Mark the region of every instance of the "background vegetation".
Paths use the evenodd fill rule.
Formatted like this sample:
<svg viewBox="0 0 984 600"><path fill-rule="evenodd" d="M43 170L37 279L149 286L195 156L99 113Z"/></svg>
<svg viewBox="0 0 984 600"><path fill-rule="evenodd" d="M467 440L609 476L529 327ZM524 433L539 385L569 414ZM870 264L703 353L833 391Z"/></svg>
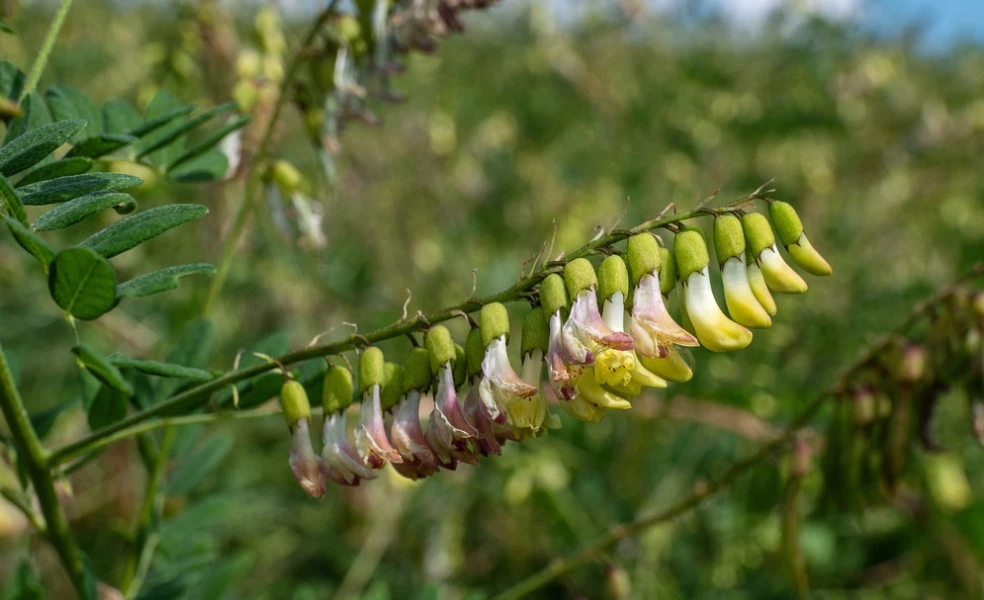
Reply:
<svg viewBox="0 0 984 600"><path fill-rule="evenodd" d="M912 305L983 256L984 52L971 46L925 56L910 39L876 39L825 21L776 21L750 36L711 19L680 21L611 9L569 20L540 8L514 4L467 16L468 34L444 39L433 56L413 55L393 84L407 102L370 106L382 120L377 128L352 123L339 135L335 185L326 185L298 113L289 108L278 153L306 174L323 213L324 247L299 233L295 210L271 195L238 253L213 318L218 333L211 366L229 370L238 350L260 344L270 354L306 344L317 333L354 321L363 332L395 320L410 289L410 312L450 305L469 295L475 268L479 294L506 288L557 225L557 248L574 249L625 211L625 224L653 217L670 201L684 211L719 187L726 198L741 196L774 176L779 196L798 207L811 238L835 267L835 277L812 281L808 296L779 299L779 315L748 350L728 356L698 350L695 380L639 400L633 410L589 427L565 418L562 431L506 450L502 458L410 485L393 473L355 489L331 488L323 501L311 501L298 489L286 465L288 439L281 418L183 428L169 473L165 519L146 597L237 598L411 597L478 598L501 589L599 536L607 527L674 500L755 447L768 433L766 422L783 424L820 393L877 333L898 324ZM946 452L920 455L908 484L929 503L926 517L883 505L846 513L819 510L823 474L814 460L799 504L783 508L787 456L763 463L708 505L616 547L601 560L551 584L539 597L620 597L628 580L633 598L786 598L798 591L780 525L791 510L803 516L798 538L814 595L825 598L979 598L984 550L984 456L972 437L963 392L944 397L934 426ZM134 4L89 1L68 20L43 81L75 85L99 101L118 96L143 106L158 88L205 107L230 99L236 55L256 45L252 5L227 11L210 3ZM49 351L75 343L32 269L40 268L4 237L0 247L0 330L32 413L79 394L72 360L52 360ZM69 516L100 576L113 581L125 529L142 502L143 472L126 441L72 475ZM209 205L209 218L140 247L116 264L137 273L179 262L213 261L243 187L236 181L192 187L151 179L135 194L145 207L178 199ZM208 284L189 280L174 294L127 305L89 328L89 344L162 359L200 306ZM30 541L20 515L0 503L0 581L10 581L30 551L52 598L68 591L52 555ZM19 34L0 38L1 57L26 68L40 42L51 7L28 5L11 20ZM61 415L51 436L73 440L87 429L81 412ZM305 20L285 18L286 37L294 43ZM385 351L405 352L406 339L384 344Z"/></svg>

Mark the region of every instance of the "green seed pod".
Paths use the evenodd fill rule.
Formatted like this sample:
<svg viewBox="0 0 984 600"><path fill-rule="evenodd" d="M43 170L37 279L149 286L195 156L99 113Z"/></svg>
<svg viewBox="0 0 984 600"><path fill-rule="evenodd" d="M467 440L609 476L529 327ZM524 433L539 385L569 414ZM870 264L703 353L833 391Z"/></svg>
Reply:
<svg viewBox="0 0 984 600"><path fill-rule="evenodd" d="M359 390L360 394L365 394L373 385L382 384L385 379L385 362L383 352L378 348L374 347L370 347L365 349L360 357L358 368L359 382Z"/></svg>
<svg viewBox="0 0 984 600"><path fill-rule="evenodd" d="M548 323L542 307L534 307L526 316L524 320L522 332L521 349L522 356L525 357L530 354L535 350L540 350L545 354L548 348L549 336Z"/></svg>
<svg viewBox="0 0 984 600"><path fill-rule="evenodd" d="M547 315L553 315L559 310L567 310L569 302L565 284L562 277L556 274L551 274L544 279L539 288L539 294L540 302L544 309Z"/></svg>
<svg viewBox="0 0 984 600"><path fill-rule="evenodd" d="M600 265L598 271L598 302L601 305L613 295L617 292L621 292L623 301L628 297L629 289L629 275L625 263L622 258L616 255L613 255L606 258Z"/></svg>
<svg viewBox="0 0 984 600"><path fill-rule="evenodd" d="M783 245L786 246L797 243L804 231L802 223L794 208L788 203L779 201L769 202L769 212L775 232Z"/></svg>
<svg viewBox="0 0 984 600"><path fill-rule="evenodd" d="M655 237L648 233L641 233L628 238L626 251L628 266L631 277L632 286L635 287L644 276L651 274L660 268L662 255L660 247Z"/></svg>
<svg viewBox="0 0 984 600"><path fill-rule="evenodd" d="M742 224L746 241L753 255L756 259L766 249L772 247L775 243L775 237L767 219L762 215L758 213L748 213L742 217Z"/></svg>
<svg viewBox="0 0 984 600"><path fill-rule="evenodd" d="M426 334L425 342L430 362L431 369L433 374L437 375L442 367L449 363L454 363L456 359L454 344L453 340L449 331L445 326L437 325L429 329Z"/></svg>
<svg viewBox="0 0 984 600"><path fill-rule="evenodd" d="M483 374L482 364L484 357L485 348L482 339L482 334L480 329L476 327L470 330L467 337L465 347L467 362L467 374L469 379Z"/></svg>
<svg viewBox="0 0 984 600"><path fill-rule="evenodd" d="M429 354L425 348L415 347L410 352L406 360L403 378L403 393L405 394L411 391L417 391L422 392L429 388L433 379L433 374L431 370Z"/></svg>
<svg viewBox="0 0 984 600"><path fill-rule="evenodd" d="M322 403L326 415L332 414L345 409L352 403L354 390L352 373L346 367L331 365L325 373L323 383Z"/></svg>
<svg viewBox="0 0 984 600"><path fill-rule="evenodd" d="M676 262L673 251L668 248L660 247L660 272L659 276L661 293L665 296L669 294L674 288L678 279L677 275Z"/></svg>
<svg viewBox="0 0 984 600"><path fill-rule="evenodd" d="M459 344L455 343L454 346L456 359L453 364L453 379L456 387L459 387L463 385L467 377L468 366L465 349Z"/></svg>
<svg viewBox="0 0 984 600"><path fill-rule="evenodd" d="M300 420L309 418L311 413L310 406L307 394L302 384L294 380L288 380L283 385L280 396L280 402L285 420L289 428L293 428Z"/></svg>
<svg viewBox="0 0 984 600"><path fill-rule="evenodd" d="M704 236L695 229L688 229L676 234L674 241L674 252L679 279L685 282L692 273L701 271L709 265L709 256Z"/></svg>
<svg viewBox="0 0 984 600"><path fill-rule="evenodd" d="M588 260L583 258L578 258L570 262L565 266L564 273L564 277L569 297L573 301L581 291L596 287L598 282L594 268Z"/></svg>
<svg viewBox="0 0 984 600"><path fill-rule="evenodd" d="M304 177L297 168L287 161L281 160L277 160L271 168L270 175L281 191L285 195L289 195L304 186Z"/></svg>
<svg viewBox="0 0 984 600"><path fill-rule="evenodd" d="M404 368L400 365L388 361L385 365L384 381L381 392L381 403L383 410L388 410L398 403L402 395L403 387L403 380Z"/></svg>
<svg viewBox="0 0 984 600"><path fill-rule="evenodd" d="M715 217L713 228L714 243L718 264L723 267L729 258L740 257L745 251L746 247L742 224L739 218L731 214Z"/></svg>
<svg viewBox="0 0 984 600"><path fill-rule="evenodd" d="M480 326L483 344L486 347L496 339L504 335L508 337L510 329L507 310L503 304L499 303L491 303L482 307L480 314Z"/></svg>

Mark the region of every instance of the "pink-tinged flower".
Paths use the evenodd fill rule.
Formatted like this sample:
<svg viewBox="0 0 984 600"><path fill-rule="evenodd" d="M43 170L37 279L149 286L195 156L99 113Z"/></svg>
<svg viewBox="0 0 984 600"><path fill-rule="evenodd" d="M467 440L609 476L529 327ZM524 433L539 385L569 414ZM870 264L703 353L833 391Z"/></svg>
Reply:
<svg viewBox="0 0 984 600"><path fill-rule="evenodd" d="M467 444L470 439L477 437L478 431L466 420L459 403L453 377L453 368L449 362L437 372L437 391L434 398L434 409L430 416L425 435L426 440L438 458L441 466L454 470L459 460L471 464L477 464L478 460Z"/></svg>
<svg viewBox="0 0 984 600"><path fill-rule="evenodd" d="M419 415L421 393L411 389L400 401L394 410L391 431L391 437L392 443L404 460L402 465L394 465L398 472L412 479L428 476L438 471L437 457L429 446L422 428Z"/></svg>
<svg viewBox="0 0 984 600"><path fill-rule="evenodd" d="M665 358L674 345L691 347L700 346L697 338L680 326L668 312L660 287L660 282L656 272L641 277L634 290L631 318L631 333L636 352L642 355L653 358Z"/></svg>
<svg viewBox="0 0 984 600"><path fill-rule="evenodd" d="M377 478L377 474L374 470L365 465L363 459L351 444L348 428L347 415L347 410L343 409L335 414L326 414L323 427L323 445L321 466L324 476L344 485L358 485L361 480Z"/></svg>
<svg viewBox="0 0 984 600"><path fill-rule="evenodd" d="M380 384L375 384L364 394L360 410L360 417L355 436L356 448L366 465L374 469L382 468L387 462L402 463L402 457L392 446L387 436L380 397Z"/></svg>
<svg viewBox="0 0 984 600"><path fill-rule="evenodd" d="M310 404L305 390L299 382L289 379L282 387L280 401L284 417L292 436L289 464L292 472L304 491L310 496L315 498L323 496L326 491L323 478L320 472L317 457L312 447L308 423L310 418Z"/></svg>

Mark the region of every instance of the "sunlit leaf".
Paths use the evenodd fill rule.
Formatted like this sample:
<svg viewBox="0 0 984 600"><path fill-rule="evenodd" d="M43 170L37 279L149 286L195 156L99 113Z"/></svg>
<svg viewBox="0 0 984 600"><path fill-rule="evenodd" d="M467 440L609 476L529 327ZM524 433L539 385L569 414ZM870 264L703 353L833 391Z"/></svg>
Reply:
<svg viewBox="0 0 984 600"><path fill-rule="evenodd" d="M67 141L72 134L78 131L85 125L85 121L75 120L56 122L25 133L0 149L0 174L8 176L16 174L40 162L52 152Z"/></svg>
<svg viewBox="0 0 984 600"><path fill-rule="evenodd" d="M45 205L59 203L100 191L112 191L128 189L136 187L143 183L142 179L132 175L118 173L100 172L61 177L32 184L19 189L23 204L28 205Z"/></svg>
<svg viewBox="0 0 984 600"><path fill-rule="evenodd" d="M121 220L98 232L81 243L81 247L90 248L107 258L118 255L185 223L201 218L209 212L205 206L190 204L172 204L146 210Z"/></svg>
<svg viewBox="0 0 984 600"><path fill-rule="evenodd" d="M45 231L65 228L80 222L112 206L119 214L124 214L134 211L137 202L127 193L110 191L108 192L98 192L79 197L59 205L45 213L33 223L32 228L37 231Z"/></svg>
<svg viewBox="0 0 984 600"><path fill-rule="evenodd" d="M215 267L205 263L197 263L170 267L142 275L120 284L118 288L119 297L130 297L135 298L144 297L176 289L179 285L178 278L194 274L202 274L210 277L215 271Z"/></svg>

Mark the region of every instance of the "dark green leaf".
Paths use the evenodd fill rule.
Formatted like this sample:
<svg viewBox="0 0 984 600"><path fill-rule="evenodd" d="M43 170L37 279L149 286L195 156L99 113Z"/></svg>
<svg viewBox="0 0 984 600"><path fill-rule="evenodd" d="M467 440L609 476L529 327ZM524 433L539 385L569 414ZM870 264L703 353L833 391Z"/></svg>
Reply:
<svg viewBox="0 0 984 600"><path fill-rule="evenodd" d="M182 106L176 98L174 100L176 106L169 109L158 110L153 101L157 101L157 97L153 100L145 116L146 121L129 131L129 135L140 138L148 135L160 128L179 118L187 115L194 111L195 107L192 105Z"/></svg>
<svg viewBox="0 0 984 600"><path fill-rule="evenodd" d="M185 455L173 473L168 483L168 494L173 495L186 493L195 487L219 465L233 447L233 438L229 435L218 435L209 439L197 449Z"/></svg>
<svg viewBox="0 0 984 600"><path fill-rule="evenodd" d="M48 598L46 593L27 559L22 559L10 577L3 589L0 600L44 600Z"/></svg>
<svg viewBox="0 0 984 600"><path fill-rule="evenodd" d="M107 357L94 348L86 344L80 344L73 347L72 351L92 375L105 385L114 389L128 396L132 395L134 391L132 385L125 381L121 373Z"/></svg>
<svg viewBox="0 0 984 600"><path fill-rule="evenodd" d="M143 184L143 179L132 175L117 173L98 172L62 177L32 184L19 189L23 203L27 205L45 205L59 203L96 192L129 189Z"/></svg>
<svg viewBox="0 0 984 600"><path fill-rule="evenodd" d="M52 122L50 114L40 95L35 92L27 96L21 104L21 116L13 120L8 127L4 143L8 143L30 130L39 128Z"/></svg>
<svg viewBox="0 0 984 600"><path fill-rule="evenodd" d="M127 193L109 191L111 192L98 192L79 197L55 207L44 214L36 220L32 227L35 231L45 231L65 228L75 224L110 207L114 207L118 213L124 214L134 211L137 202Z"/></svg>
<svg viewBox="0 0 984 600"><path fill-rule="evenodd" d="M190 583L187 578L179 576L171 580L160 582L156 582L141 589L135 600L176 600L182 597L190 586Z"/></svg>
<svg viewBox="0 0 984 600"><path fill-rule="evenodd" d="M142 119L139 113L133 105L128 102L117 99L110 99L103 104L103 113L104 131L108 134L126 134L133 135L131 131L141 126Z"/></svg>
<svg viewBox="0 0 984 600"><path fill-rule="evenodd" d="M123 134L105 134L87 138L81 141L70 150L66 155L67 157L82 156L86 157L97 158L113 152L138 140L135 137Z"/></svg>
<svg viewBox="0 0 984 600"><path fill-rule="evenodd" d="M178 288L178 278L194 274L203 274L209 276L215 273L215 269L211 264L197 263L171 267L145 274L120 284L117 291L120 297L128 297L139 298L172 290Z"/></svg>
<svg viewBox="0 0 984 600"><path fill-rule="evenodd" d="M137 154L155 144L173 131L182 126L186 119L183 115L191 111L180 113L186 111L188 107L182 104L180 100L168 92L161 91L152 99L145 112L146 127L152 124L157 125L149 132L138 131L130 133L136 137L141 138L139 143L135 145L134 150ZM153 153L149 157L152 162L159 164L165 164L183 152L185 139L181 137L167 148ZM155 124L166 119L165 123Z"/></svg>
<svg viewBox="0 0 984 600"><path fill-rule="evenodd" d="M194 368L207 368L214 347L215 337L215 327L208 319L199 319L190 323L186 328L167 357L167 362ZM181 381L174 379L165 379L158 382L155 398L159 401L169 396L179 387Z"/></svg>
<svg viewBox="0 0 984 600"><path fill-rule="evenodd" d="M80 247L91 248L106 258L110 258L135 247L140 244L156 237L173 228L193 220L199 219L209 212L205 206L190 204L172 204L143 211L113 224L95 234L81 243Z"/></svg>
<svg viewBox="0 0 984 600"><path fill-rule="evenodd" d="M0 174L0 216L11 215L24 225L28 225L28 219L19 194L5 177Z"/></svg>
<svg viewBox="0 0 984 600"><path fill-rule="evenodd" d="M73 405L74 401L65 401L54 405L38 413L31 415L30 420L38 436L43 438L51 429L56 421L58 416L66 409Z"/></svg>
<svg viewBox="0 0 984 600"><path fill-rule="evenodd" d="M16 32L11 26L6 23L2 22L0 22L0 31L11 34L15 34Z"/></svg>
<svg viewBox="0 0 984 600"><path fill-rule="evenodd" d="M78 131L85 125L85 121L75 120L56 122L25 133L0 149L0 173L9 176L20 172L38 163L67 141L72 134Z"/></svg>
<svg viewBox="0 0 984 600"><path fill-rule="evenodd" d="M105 386L100 388L87 412L87 420L91 429L96 430L122 420L127 415L128 401L128 396L118 390Z"/></svg>
<svg viewBox="0 0 984 600"><path fill-rule="evenodd" d="M46 275L49 271L49 266L54 258L54 251L43 239L12 217L6 217L4 220L18 244L25 250L40 261Z"/></svg>
<svg viewBox="0 0 984 600"><path fill-rule="evenodd" d="M150 153L168 146L189 132L203 124L209 120L222 113L230 110L234 110L238 105L234 102L228 102L201 113L181 123L172 129L169 129L166 134L162 136L152 144L138 153L137 158L141 158Z"/></svg>
<svg viewBox="0 0 984 600"><path fill-rule="evenodd" d="M181 165L175 170L167 174L172 180L180 182L191 183L220 180L227 174L229 164L228 160L223 152L213 149Z"/></svg>
<svg viewBox="0 0 984 600"><path fill-rule="evenodd" d="M129 368L155 376L177 378L201 382L209 381L214 378L211 373L202 369L194 368L172 363L135 359L115 354L109 357L110 363L121 368Z"/></svg>
<svg viewBox="0 0 984 600"><path fill-rule="evenodd" d="M59 120L66 119L83 119L86 124L84 128L74 134L70 139L76 144L87 138L97 136L103 132L102 112L98 106L81 91L71 86L54 86L46 91L45 96L54 118Z"/></svg>
<svg viewBox="0 0 984 600"><path fill-rule="evenodd" d="M181 165L207 152L220 143L226 136L243 127L250 122L251 117L247 116L243 116L220 128L211 134L200 143L186 151L166 167L168 171L172 171Z"/></svg>
<svg viewBox="0 0 984 600"><path fill-rule="evenodd" d="M18 68L7 61L0 61L0 95L15 101L21 96L26 79L25 74Z"/></svg>
<svg viewBox="0 0 984 600"><path fill-rule="evenodd" d="M56 255L51 263L49 277L49 290L56 304L74 317L84 320L89 320L97 318L114 307L116 302L116 274L107 260L89 248L69 248Z"/></svg>
<svg viewBox="0 0 984 600"><path fill-rule="evenodd" d="M17 183L15 187L19 188L42 181L68 176L76 175L85 173L91 169L93 162L91 159L84 157L73 157L59 160L37 167L25 174Z"/></svg>

